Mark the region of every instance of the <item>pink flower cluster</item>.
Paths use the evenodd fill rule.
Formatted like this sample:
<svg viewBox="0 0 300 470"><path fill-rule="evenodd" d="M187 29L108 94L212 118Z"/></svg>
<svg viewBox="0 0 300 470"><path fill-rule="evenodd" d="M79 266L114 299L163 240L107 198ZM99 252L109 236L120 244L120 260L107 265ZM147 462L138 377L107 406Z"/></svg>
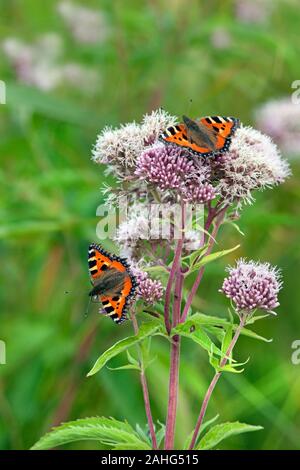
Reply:
<svg viewBox="0 0 300 470"><path fill-rule="evenodd" d="M227 269L229 276L224 280L223 285L220 291L233 301L238 312L243 312L250 313L256 309L261 309L272 313L272 310L279 306L278 298L278 294L281 287L280 275L277 269L273 267L268 263L256 263L253 261L246 261L240 258L237 262L235 267L230 267Z"/></svg>
<svg viewBox="0 0 300 470"><path fill-rule="evenodd" d="M132 267L131 270L135 277L137 282L137 297L143 299L146 304L151 305L153 304L162 298L164 290L162 285L159 280L154 280L149 277L148 273L136 267Z"/></svg>
<svg viewBox="0 0 300 470"><path fill-rule="evenodd" d="M201 161L197 166L187 150L171 145L157 144L144 151L137 160L135 173L140 179L156 185L161 191L170 190L177 190L186 202L200 203L204 203L214 198L215 194L213 186L208 182L209 174L209 170L207 165L201 165Z"/></svg>

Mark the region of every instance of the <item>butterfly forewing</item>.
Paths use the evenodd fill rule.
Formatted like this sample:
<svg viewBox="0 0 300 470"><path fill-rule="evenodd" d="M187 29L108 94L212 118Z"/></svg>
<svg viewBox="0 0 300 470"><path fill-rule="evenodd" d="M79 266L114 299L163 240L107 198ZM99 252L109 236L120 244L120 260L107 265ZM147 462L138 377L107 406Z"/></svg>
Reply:
<svg viewBox="0 0 300 470"><path fill-rule="evenodd" d="M113 319L116 323L120 323L126 319L126 310L129 301L135 293L136 289L136 282L134 277L129 270L128 264L126 260L116 256L107 252L99 245L91 244L89 248L89 256L88 261L90 274L93 287L89 294L92 297L97 296L102 303L105 313Z"/></svg>
<svg viewBox="0 0 300 470"><path fill-rule="evenodd" d="M171 126L162 133L160 137L164 142L177 145L187 149L192 152L202 156L210 156L228 151L231 142L231 138L236 129L239 125L239 120L233 117L215 116L207 116L202 118L198 121L196 121L184 116L182 124Z"/></svg>

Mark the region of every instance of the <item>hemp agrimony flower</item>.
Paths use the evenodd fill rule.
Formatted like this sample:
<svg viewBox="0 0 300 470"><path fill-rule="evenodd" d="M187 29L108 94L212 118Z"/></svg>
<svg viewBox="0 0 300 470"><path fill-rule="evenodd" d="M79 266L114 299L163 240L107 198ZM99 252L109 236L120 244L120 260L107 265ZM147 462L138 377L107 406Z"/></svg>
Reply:
<svg viewBox="0 0 300 470"><path fill-rule="evenodd" d="M229 151L211 164L216 166L217 190L226 204L231 204L236 201L240 205L243 203L251 203L254 199L252 192L257 189L262 190L276 185L283 182L290 174L288 163L281 156L278 149L269 137L250 127L245 127L241 126L234 134Z"/></svg>
<svg viewBox="0 0 300 470"><path fill-rule="evenodd" d="M233 433L257 430L261 427L236 422L219 424L209 430L210 436L200 434L211 395L223 372L231 373L242 372L241 365L233 356L235 345L247 324L247 334L257 339L262 338L256 334L251 335L250 321L258 308L270 314L279 306L278 296L281 286L280 272L269 264L239 259L234 267L229 267L221 290L230 300L238 316L237 322L223 316L200 313L192 306L208 264L240 247L215 249L219 230L224 222L232 222L232 214L237 214L236 207L254 201L253 191L260 189L270 188L284 181L290 173L289 167L270 138L250 127L241 126L233 131L217 155L216 144L213 151L193 154L181 145L185 131L184 142L192 145L192 132L200 142L203 136L211 145L218 127L206 132L186 117L180 128L181 138L168 145L158 141L159 135L170 124L174 124L177 120L164 111L160 110L145 116L140 124L128 123L116 129L106 128L99 134L93 154L94 161L102 164L118 177L118 187L106 192L115 194L110 199L111 204L127 196L126 212L129 216L121 222L114 238L123 257L125 251L136 284L137 302L130 306L128 318L132 323L132 335L119 341L100 356L88 375L93 375L105 365L109 358L126 351L128 363L119 368L138 371L144 400L145 412L151 443L143 432L136 433L127 423L117 422L115 433L111 432L107 418L99 418L100 441L106 444L116 435L115 448L159 449L159 435L164 431L164 450L174 449L177 412L179 401L179 374L182 336L207 352L214 374L203 398L198 417L188 445L189 449L209 449ZM170 347L168 398L165 427L156 434L146 373L152 363L157 336ZM121 302L118 291L116 296L104 301L109 313L113 307L106 302ZM219 117L207 118L207 122L220 124L225 120ZM121 289L121 301L128 293L125 283ZM118 433L125 425L126 429L118 441ZM123 441L125 434L133 437L132 441ZM172 127L166 136L177 134ZM160 222L168 222L162 232ZM226 123L239 122L228 117ZM132 352L131 345L136 348L134 358ZM88 434L87 430L83 436L86 440ZM146 320L142 313L148 313Z"/></svg>
<svg viewBox="0 0 300 470"><path fill-rule="evenodd" d="M250 313L257 309L265 310L270 313L279 305L278 298L278 294L282 286L279 271L268 263L259 263L252 261L248 261L240 259L236 262L236 266L227 268L229 275L224 281L221 291L234 303L237 312L243 312Z"/></svg>

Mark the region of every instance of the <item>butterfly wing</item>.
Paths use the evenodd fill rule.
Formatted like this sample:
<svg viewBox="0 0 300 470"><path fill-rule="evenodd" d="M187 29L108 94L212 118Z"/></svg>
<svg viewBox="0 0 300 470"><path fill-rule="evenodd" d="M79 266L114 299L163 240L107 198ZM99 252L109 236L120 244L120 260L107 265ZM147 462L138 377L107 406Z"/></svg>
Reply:
<svg viewBox="0 0 300 470"><path fill-rule="evenodd" d="M195 153L200 153L204 155L208 154L211 150L206 146L200 146L196 142L192 142L188 137L188 132L185 124L178 124L180 125L169 126L160 136L160 140L166 143L175 144Z"/></svg>
<svg viewBox="0 0 300 470"><path fill-rule="evenodd" d="M233 117L209 116L201 118L199 121L194 121L184 116L184 123L177 125L171 126L168 128L161 134L160 139L165 142L178 145L187 149L193 153L203 156L210 156L218 153L222 153L228 151L231 141L231 137L236 129L239 125L239 120Z"/></svg>
<svg viewBox="0 0 300 470"><path fill-rule="evenodd" d="M231 142L231 138L235 131L240 125L240 121L234 117L216 116L208 116L200 119L199 124L202 128L207 130L207 131L211 136L212 132L215 138L214 146L212 149L212 153L223 153L229 150L229 147Z"/></svg>
<svg viewBox="0 0 300 470"><path fill-rule="evenodd" d="M136 280L129 270L129 266L126 259L114 255L107 252L99 245L92 243L89 247L89 254L88 258L89 270L93 287L89 295L97 295L102 304L106 314L112 318L116 323L120 323L126 320L126 311L129 301L135 293L136 289Z"/></svg>

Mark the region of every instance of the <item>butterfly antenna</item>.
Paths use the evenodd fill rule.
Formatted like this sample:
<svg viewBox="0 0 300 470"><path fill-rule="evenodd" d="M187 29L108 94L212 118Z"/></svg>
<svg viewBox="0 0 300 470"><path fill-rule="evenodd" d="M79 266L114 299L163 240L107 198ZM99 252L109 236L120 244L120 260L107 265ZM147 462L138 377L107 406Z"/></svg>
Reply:
<svg viewBox="0 0 300 470"><path fill-rule="evenodd" d="M85 313L85 318L87 318L91 302L92 298L90 295L89 298Z"/></svg>
<svg viewBox="0 0 300 470"><path fill-rule="evenodd" d="M193 103L193 100L191 99L189 99L189 103L187 109L187 115L189 116L190 115L191 107Z"/></svg>

